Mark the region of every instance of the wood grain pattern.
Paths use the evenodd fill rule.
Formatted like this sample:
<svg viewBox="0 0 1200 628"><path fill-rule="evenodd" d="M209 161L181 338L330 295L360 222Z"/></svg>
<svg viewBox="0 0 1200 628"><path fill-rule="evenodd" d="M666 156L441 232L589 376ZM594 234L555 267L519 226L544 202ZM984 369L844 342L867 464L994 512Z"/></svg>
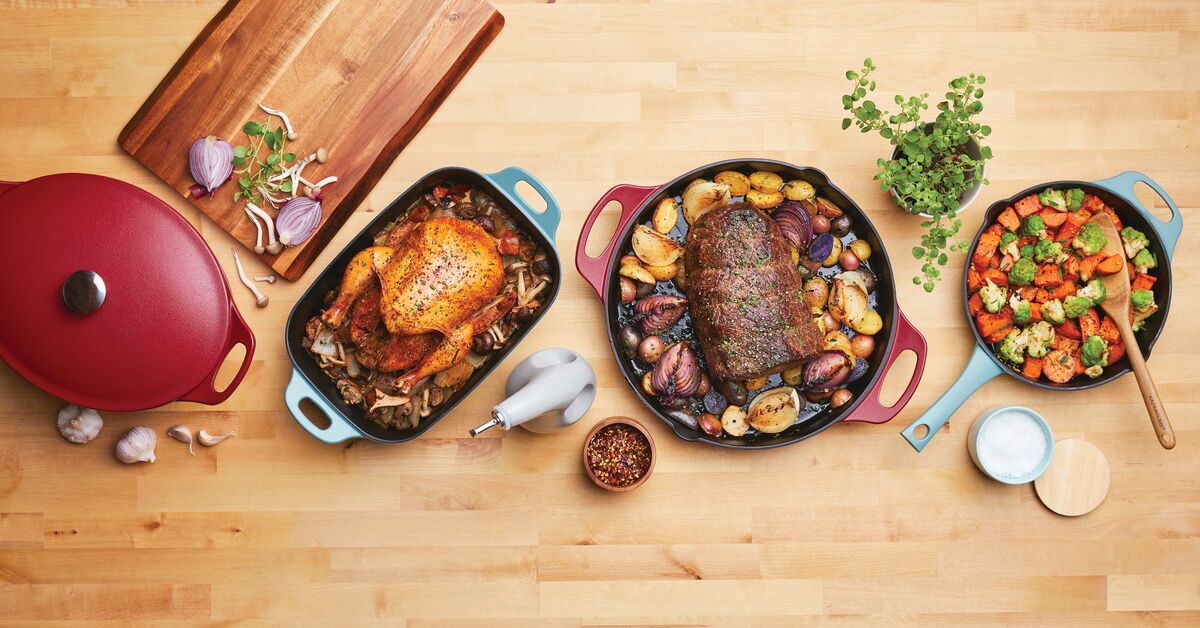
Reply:
<svg viewBox="0 0 1200 628"><path fill-rule="evenodd" d="M1094 445L1081 439L1065 439L1055 443L1054 459L1044 474L1033 483L1038 497L1050 510L1065 516L1079 516L1091 512L1101 505L1109 491L1111 479L1109 465L1102 452Z"/></svg>
<svg viewBox="0 0 1200 628"><path fill-rule="evenodd" d="M229 0L195 39L119 135L119 145L251 250L258 232L239 204L232 201L237 182L229 182L211 197L191 199L187 191L194 182L187 167L187 149L196 138L214 134L235 144L246 143L240 128L249 120L266 120L259 103L286 112L300 137L288 146L300 158L324 146L332 156L327 164L312 164L304 173L311 182L334 173L339 181L325 188L322 226L306 243L261 258L287 279L298 279L382 176L396 156L416 134L503 26L503 16L483 0L382 0L375 2L324 0L299 4L285 0ZM282 124L274 117L272 127Z"/></svg>
<svg viewBox="0 0 1200 628"><path fill-rule="evenodd" d="M272 305L260 311L236 284L235 299L258 337L254 366L230 400L218 408L180 404L137 414L108 415L100 439L84 447L62 442L52 423L58 404L0 365L0 626L351 626L576 628L597 625L927 627L1182 626L1200 622L1200 344L1192 314L1200 305L1200 177L1200 4L1189 0L1063 0L1033 3L989 0L685 2L515 0L496 5L508 20L503 31L313 263L318 270L380 209L427 171L453 163L488 171L524 165L546 182L564 208L559 252L569 260L587 209L614 183L657 184L706 162L736 156L765 156L820 167L864 207L888 244L902 307L931 342L925 379L908 407L891 424L840 426L792 448L748 454L683 443L646 413L613 364L599 304L583 279L568 271L555 307L492 378L422 439L393 448L362 442L326 447L305 434L284 411L281 393L291 371L279 330L305 283L267 285ZM879 67L882 93L941 92L940 81L973 69L988 75L985 119L994 129L990 184L962 219L973 235L988 203L1039 182L1061 178L1101 179L1130 168L1146 172L1173 195L1189 222L1174 258L1172 311L1148 365L1175 423L1178 446L1166 452L1156 443L1132 375L1087 393L1058 393L998 377L978 391L920 455L897 432L939 396L961 371L973 342L960 302L961 256L952 256L945 284L930 296L906 279L920 269L906 251L919 243L919 222L896 211L871 180L881 141L839 130L844 71L869 54ZM77 2L2 3L0 23L0 178L19 180L59 171L90 171L125 179L163 197L199 228L229 273L231 236L114 144L113 137L222 5L222 0L81 0ZM1060 439L1081 438L1101 448L1111 467L1111 488L1103 506L1082 517L1060 517L1040 504L1032 486L1005 487L983 478L966 454L966 427L984 409L1016 401L1038 409ZM545 437L518 431L465 438L499 400L508 370L531 352L559 344L579 350L597 369L599 398L579 426ZM638 490L620 496L594 488L580 469L581 440L592 424L610 415L632 415L653 432L658 450L655 474ZM127 468L110 457L119 432L138 423L156 428L161 439L155 464ZM238 432L237 438L192 456L162 431L178 423ZM894 399L907 373L900 366L888 387ZM617 222L611 210L599 219L599 236ZM247 271L262 275L268 268L252 258Z"/></svg>

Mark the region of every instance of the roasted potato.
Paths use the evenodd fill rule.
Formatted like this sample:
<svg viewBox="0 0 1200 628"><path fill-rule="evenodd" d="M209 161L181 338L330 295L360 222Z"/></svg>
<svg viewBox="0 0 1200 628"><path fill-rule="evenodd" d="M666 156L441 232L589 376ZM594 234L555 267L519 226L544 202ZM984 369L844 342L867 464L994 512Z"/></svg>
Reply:
<svg viewBox="0 0 1200 628"><path fill-rule="evenodd" d="M675 226L679 213L679 205L674 198L669 197L662 200L657 206L653 214L652 221L653 228L660 233L665 234L669 233Z"/></svg>
<svg viewBox="0 0 1200 628"><path fill-rule="evenodd" d="M843 352L853 361L855 357L850 339L841 330L834 330L825 335L823 348L826 350L835 350Z"/></svg>
<svg viewBox="0 0 1200 628"><path fill-rule="evenodd" d="M860 319L856 321L852 320L847 323L849 327L860 334L873 335L879 333L882 328L882 321L880 316L877 312L867 310Z"/></svg>
<svg viewBox="0 0 1200 628"><path fill-rule="evenodd" d="M750 179L737 171L724 171L717 174L714 178L714 182L724 184L730 186L730 193L734 196L744 196L751 188Z"/></svg>
<svg viewBox="0 0 1200 628"><path fill-rule="evenodd" d="M782 191L787 199L795 201L800 201L813 199L816 193L814 187L806 181L800 180L792 180L784 184Z"/></svg>
<svg viewBox="0 0 1200 628"><path fill-rule="evenodd" d="M767 210L772 209L780 205L785 199L783 193L777 190L772 192L766 192L756 189L752 189L746 193L745 200L758 209Z"/></svg>
<svg viewBox="0 0 1200 628"><path fill-rule="evenodd" d="M652 265L648 265L644 268L658 281L667 281L672 279L676 276L678 268L678 263L671 263L671 264L659 266Z"/></svg>
<svg viewBox="0 0 1200 628"><path fill-rule="evenodd" d="M770 193L773 192L779 192L783 183L782 179L779 175L769 172L760 171L752 173L749 177L749 182L751 187L762 192Z"/></svg>
<svg viewBox="0 0 1200 628"><path fill-rule="evenodd" d="M643 267L631 264L622 266L619 271L619 276L627 277L641 283L652 285L657 284L653 275Z"/></svg>

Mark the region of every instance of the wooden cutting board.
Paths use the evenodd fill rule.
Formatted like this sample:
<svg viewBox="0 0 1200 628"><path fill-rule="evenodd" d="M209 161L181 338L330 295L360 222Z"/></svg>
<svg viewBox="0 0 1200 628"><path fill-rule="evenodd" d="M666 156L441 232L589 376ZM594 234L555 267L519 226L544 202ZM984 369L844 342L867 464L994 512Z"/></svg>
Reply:
<svg viewBox="0 0 1200 628"><path fill-rule="evenodd" d="M210 198L191 199L187 152L194 139L212 134L236 145L248 143L241 129L249 120L266 121L259 103L286 112L299 136L286 149L301 158L322 146L330 152L327 164L310 164L303 175L310 180L336 174L340 180L325 190L322 225L305 244L261 257L286 279L297 280L359 204L503 26L503 15L480 0L230 0L204 29L118 136L121 147L249 248L253 248L257 230L234 197L237 181L227 182Z"/></svg>

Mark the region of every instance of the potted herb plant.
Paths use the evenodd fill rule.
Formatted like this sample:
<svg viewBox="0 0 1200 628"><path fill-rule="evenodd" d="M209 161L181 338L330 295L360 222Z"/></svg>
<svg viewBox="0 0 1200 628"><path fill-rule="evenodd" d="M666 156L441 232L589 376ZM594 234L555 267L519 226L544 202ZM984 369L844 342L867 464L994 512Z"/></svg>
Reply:
<svg viewBox="0 0 1200 628"><path fill-rule="evenodd" d="M921 119L928 107L929 93L909 97L895 96L896 112L884 110L866 96L877 87L870 75L877 69L868 57L859 71L849 70L845 75L852 85L850 93L842 97L843 107L851 116L842 120L842 129L857 126L862 133L876 132L894 147L890 158L877 160L878 171L874 179L880 182L881 189L889 191L898 206L913 214L927 218L921 225L927 230L911 253L923 262L921 274L913 278L915 283L931 293L941 277L940 268L948 263L948 252L963 251L970 242L952 240L962 225L956 214L973 201L986 181L985 162L992 157L991 149L981 142L992 132L989 126L978 123L975 118L983 109L985 76L972 74L952 79L943 101L937 103L938 114L933 121L926 122Z"/></svg>

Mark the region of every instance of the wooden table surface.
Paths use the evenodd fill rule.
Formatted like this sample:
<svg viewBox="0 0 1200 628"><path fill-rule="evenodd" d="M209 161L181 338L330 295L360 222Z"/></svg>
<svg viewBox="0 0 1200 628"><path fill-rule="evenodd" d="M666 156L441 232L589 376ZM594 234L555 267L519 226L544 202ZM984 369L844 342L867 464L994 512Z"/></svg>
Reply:
<svg viewBox="0 0 1200 628"><path fill-rule="evenodd" d="M302 281L268 287L271 305L259 310L240 285L233 291L258 337L254 364L238 391L220 408L181 404L132 415L107 414L104 432L89 446L70 446L55 431L56 401L0 366L0 620L10 625L244 623L248 625L566 626L620 624L1056 625L1179 624L1200 622L1200 344L1194 331L1200 246L1194 234L1200 192L1200 4L1191 0L1026 3L989 1L502 3L508 25ZM646 413L612 365L598 302L572 270L552 312L490 380L425 437L400 447L358 441L327 447L304 433L283 409L282 391L290 371L281 334L285 317L307 283L369 218L421 174L453 163L488 171L521 164L551 187L566 212L557 237L563 260L570 260L585 212L615 182L657 184L702 163L737 156L766 156L822 168L864 206L890 246L902 307L930 341L929 364L914 400L892 424L842 426L792 448L749 454L683 443ZM1042 180L1101 178L1140 169L1164 185L1192 222L1175 255L1172 313L1150 365L1174 422L1180 445L1168 453L1156 442L1131 376L1087 394L1055 394L999 377L974 395L922 455L914 452L897 433L945 390L964 366L971 344L956 289L962 257L933 296L906 281L917 265L906 252L918 241L918 221L895 210L870 180L882 140L839 130L844 70L874 58L884 102L894 93L943 92L943 81L970 70L988 75L985 120L994 128L990 184L964 220L972 234L987 203ZM0 176L15 181L65 170L117 176L170 200L171 191L116 148L117 132L218 7L214 0L87 0L70 9L67 2L5 2L0 14ZM1045 414L1059 438L1077 437L1098 445L1112 466L1112 489L1100 509L1080 518L1058 518L1039 504L1031 486L1009 487L986 481L972 466L963 443L967 426L980 410L1008 401L1027 404ZM552 435L490 432L475 441L465 436L499 400L507 369L532 351L561 343L581 351L598 370L600 397L580 426ZM578 453L588 424L615 413L643 419L660 443L657 471L645 486L625 496L600 492L582 474ZM157 463L123 467L110 454L118 434L140 423L160 432ZM212 430L235 429L238 438L192 457L161 431L180 422ZM230 270L229 237L174 198Z"/></svg>

